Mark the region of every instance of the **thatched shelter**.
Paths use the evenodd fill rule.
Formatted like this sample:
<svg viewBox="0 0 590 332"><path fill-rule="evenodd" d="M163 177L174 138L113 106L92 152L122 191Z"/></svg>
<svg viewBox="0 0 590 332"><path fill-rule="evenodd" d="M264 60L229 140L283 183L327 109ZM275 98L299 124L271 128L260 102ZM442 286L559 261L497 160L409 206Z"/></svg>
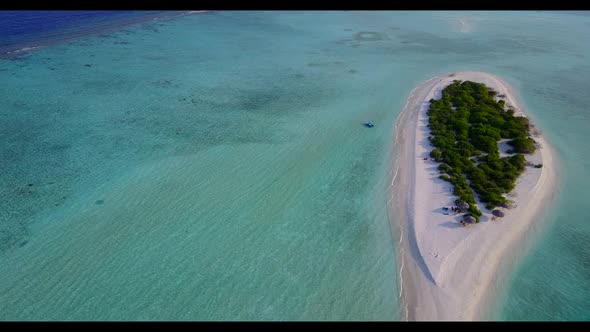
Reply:
<svg viewBox="0 0 590 332"><path fill-rule="evenodd" d="M471 224L476 222L476 220L473 216L468 215L464 216L464 217L462 221L465 223Z"/></svg>
<svg viewBox="0 0 590 332"><path fill-rule="evenodd" d="M499 217L504 217L504 215L505 215L503 211L496 209L491 212L494 216Z"/></svg>
<svg viewBox="0 0 590 332"><path fill-rule="evenodd" d="M458 208L460 212L466 212L469 208L470 207L468 203L464 202L459 202L457 205Z"/></svg>

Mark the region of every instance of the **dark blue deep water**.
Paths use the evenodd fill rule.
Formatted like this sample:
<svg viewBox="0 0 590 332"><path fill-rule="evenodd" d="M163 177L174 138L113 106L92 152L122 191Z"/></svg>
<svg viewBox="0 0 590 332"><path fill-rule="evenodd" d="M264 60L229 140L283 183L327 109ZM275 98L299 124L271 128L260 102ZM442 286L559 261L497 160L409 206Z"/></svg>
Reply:
<svg viewBox="0 0 590 332"><path fill-rule="evenodd" d="M30 47L46 46L51 43L63 41L78 37L89 35L116 28L122 25L150 19L176 12L149 11L96 11L74 10L22 10L20 11L0 11L0 55L15 54L15 51L26 49Z"/></svg>

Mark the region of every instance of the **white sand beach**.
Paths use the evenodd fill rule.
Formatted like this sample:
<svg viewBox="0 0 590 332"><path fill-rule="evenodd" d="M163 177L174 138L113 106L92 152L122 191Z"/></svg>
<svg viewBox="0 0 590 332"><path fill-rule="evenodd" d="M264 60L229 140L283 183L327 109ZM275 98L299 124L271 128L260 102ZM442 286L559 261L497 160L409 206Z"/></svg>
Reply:
<svg viewBox="0 0 590 332"><path fill-rule="evenodd" d="M537 164L542 162L543 168L528 167L517 181L516 189L506 197L516 202L516 207L505 211L505 217L493 220L490 212L480 203L479 208L484 213L480 223L463 227L458 222L461 215L446 215L441 207L453 206L456 198L452 193L452 184L439 179L438 164L430 159L426 160L432 148L428 139L429 134L427 112L430 98L440 99L442 89L455 80L482 82L505 96L507 106L512 104L519 113L523 109L517 104L514 92L509 85L498 77L483 72L465 71L437 77L423 83L413 90L396 125L396 156L390 206L400 218L395 226L400 230L400 253L401 299L404 305L404 318L408 320L480 320L494 295L489 291L492 283L502 276L502 263L511 257L527 231L549 208L554 197L558 179L556 154L538 130L534 130L534 138L540 146L533 155L526 155L527 161ZM506 149L502 143L501 150Z"/></svg>

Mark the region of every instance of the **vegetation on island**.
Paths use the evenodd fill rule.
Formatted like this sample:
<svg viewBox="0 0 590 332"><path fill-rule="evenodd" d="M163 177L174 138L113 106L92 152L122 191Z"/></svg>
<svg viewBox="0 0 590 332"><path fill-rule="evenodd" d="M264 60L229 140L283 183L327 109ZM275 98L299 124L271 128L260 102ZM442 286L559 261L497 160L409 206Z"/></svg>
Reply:
<svg viewBox="0 0 590 332"><path fill-rule="evenodd" d="M453 184L455 195L459 197L457 201L467 202L470 206L468 213L478 221L482 213L477 207L474 192L478 195L480 201L486 204L486 208L491 209L508 200L502 195L513 190L518 176L525 170L526 162L524 154L534 153L536 147L535 142L530 136L530 124L527 118L515 115L514 109L505 110L505 100L496 100L497 92L480 83L456 80L442 91L442 98L438 100L430 100L429 116L430 140L434 148L429 155L439 163L440 178ZM510 156L500 157L498 142L502 139L510 139L506 142L513 148L508 151Z"/></svg>

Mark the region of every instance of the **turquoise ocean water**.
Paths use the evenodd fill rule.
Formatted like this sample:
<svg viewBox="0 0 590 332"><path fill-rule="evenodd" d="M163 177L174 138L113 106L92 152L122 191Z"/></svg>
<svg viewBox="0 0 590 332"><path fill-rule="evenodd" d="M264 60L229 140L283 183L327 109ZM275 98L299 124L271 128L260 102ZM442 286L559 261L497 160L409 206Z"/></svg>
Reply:
<svg viewBox="0 0 590 332"><path fill-rule="evenodd" d="M493 320L590 320L590 212L584 193L589 184L590 96L585 90L590 78L590 17L565 13L495 12L215 12L138 24L100 36L89 36L37 50L17 58L0 60L0 262L0 320L399 320L401 315L396 255L397 233L391 231L386 206L395 121L413 87L434 76L456 70L483 70L503 77L516 88L529 113L556 149L561 160L562 179L556 206L542 221L526 256L505 285ZM361 126L368 119L378 124L373 130ZM468 32L459 32L461 18Z"/></svg>

